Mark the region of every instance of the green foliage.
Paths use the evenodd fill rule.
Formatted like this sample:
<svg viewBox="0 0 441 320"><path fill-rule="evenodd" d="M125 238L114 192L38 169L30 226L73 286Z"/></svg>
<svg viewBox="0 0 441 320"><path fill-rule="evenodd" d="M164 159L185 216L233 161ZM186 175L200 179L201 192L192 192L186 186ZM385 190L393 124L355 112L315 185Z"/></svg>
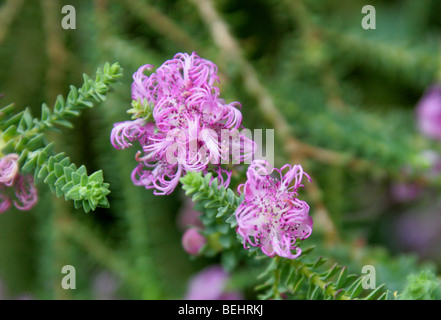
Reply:
<svg viewBox="0 0 441 320"><path fill-rule="evenodd" d="M314 248L310 248L303 251L301 257L293 260L280 258L267 259L268 267L261 277L268 277L264 284L258 286L258 290L267 289L265 293L261 295L261 299L281 299L281 293L294 295L295 298L304 297L308 299L329 299L344 300L362 298L367 300L378 299L385 299L384 285L379 286L374 290L367 292L362 288L364 276L348 275L347 268L336 264L329 268L322 269L328 259L321 257L314 261L307 263L303 261ZM218 186L217 179L213 179L212 174L202 176L201 172L196 173L190 172L180 180L187 195L192 196L193 201L197 202L195 208L204 213L200 218L205 227L203 232L209 239L208 243L202 252L209 255L221 252L225 269L230 270L236 267L242 251L240 238L235 231L237 223L233 214L244 198L236 196L231 189L226 189L222 186ZM250 253L254 253L258 250L250 250Z"/></svg>
<svg viewBox="0 0 441 320"><path fill-rule="evenodd" d="M321 256L312 262L305 262L302 260L309 259L308 255L313 251L313 246L304 250L301 256L297 259L293 260L276 258L269 264L267 270L260 276L268 278L264 284L260 285L257 289L266 291L261 296L262 299L281 299L282 295L293 297L297 299L320 300L350 300L354 299L373 300L382 300L386 299L387 295L384 288L384 284L379 286L372 290L367 290L363 289L363 282L366 276L358 276L354 274L348 274L348 268L335 263L330 267L326 265L327 259Z"/></svg>
<svg viewBox="0 0 441 320"><path fill-rule="evenodd" d="M106 100L106 96L112 85L122 77L122 70L117 62L112 65L106 63L103 68L98 69L94 80L85 74L83 75L84 83L80 89L70 85L70 90L66 100L60 94L57 98L52 112L45 103L42 104L41 115L41 119L33 118L29 107L22 112L12 115L13 105L8 105L0 110L1 121L0 130L4 131L3 135L3 139L10 142L16 151L21 151L28 147L32 147L32 145L26 145L23 140L27 142L39 136L40 133L56 126L62 126L72 128L72 124L69 120L69 118L80 115L81 110L94 107L94 101L101 102ZM5 119L2 118L6 115L10 116Z"/></svg>
<svg viewBox="0 0 441 320"><path fill-rule="evenodd" d="M411 166L421 173L423 167L422 153L430 147L427 143L419 139L410 131L404 129L408 120L397 112L390 114L377 114L360 111L355 112L351 111L341 113L326 109L317 114L317 110L313 110L316 116L312 117L311 110L302 110L291 118L309 125L307 128L298 129L300 134L304 134L306 139L318 145L329 146L346 153L350 149L350 156L369 161L372 165L371 171L375 173L375 166L394 174L405 166ZM331 142L325 140L331 135L339 138ZM386 120L390 125L385 125Z"/></svg>
<svg viewBox="0 0 441 320"><path fill-rule="evenodd" d="M58 126L73 128L70 118L79 115L83 109L92 108L95 102L101 102L106 100L106 96L111 87L122 75L122 70L117 62L112 65L105 63L103 68L98 69L94 80L85 74L83 76L84 82L80 90L71 85L66 101L60 94L57 98L52 113L46 104L42 104L41 119L33 118L29 107L14 115L14 104L8 105L0 110L0 129L3 153L18 153L23 173L34 173L34 177L49 185L51 191L59 197L63 196L67 200L73 200L76 209L82 207L86 213L100 207L108 208L109 204L106 195L110 193L108 189L109 184L103 182L103 171L98 171L89 176L84 166L77 168L63 153L55 154L53 150L53 143L47 143L43 133L49 129L54 129Z"/></svg>
<svg viewBox="0 0 441 320"><path fill-rule="evenodd" d="M191 275L208 265L221 263L231 274L230 286L245 293L246 298L285 299L440 299L438 274L441 261L439 222L440 177L431 173L431 164L421 153L426 150L441 151L440 143L421 136L416 127L415 107L426 87L441 80L441 66L439 42L441 31L440 2L433 0L375 1L377 29L364 31L360 24L362 3L350 0L298 0L294 1L250 0L76 1L77 30L65 30L60 27L60 9L70 1L28 1L0 0L0 98L6 107L0 109L0 155L17 152L22 173L34 174L39 192L39 205L28 214L15 214L14 209L0 216L0 281L14 293L31 292L38 298L71 299L96 299L94 275L103 268L111 272L121 281L120 297L137 299L182 298ZM131 76L141 65L152 64L158 67L177 52L193 52L219 65L220 97L226 101L238 101L242 104L243 126L252 129L275 129L276 166L301 163L314 182L305 186L304 198L310 206L315 228L310 238L298 245L304 250L300 259L267 258L256 248L245 249L236 232L235 210L241 201L233 186L244 181L246 166L235 166L230 189L218 188L216 179L193 172L182 178L183 187L200 211L207 243L200 257L187 257L180 241L183 231L177 224L184 205L179 193L164 197L156 197L148 190L133 185L129 175L136 165L133 150L115 150L108 141L113 124L128 118L126 106L131 105L128 117L152 120L152 106L144 101L132 101L130 94ZM60 267L67 264L76 265L79 288L71 292L59 289ZM400 203L392 196L391 185L403 181L422 190L418 198ZM379 285L376 290L362 290L359 272L364 265L375 266ZM402 216L419 219L426 210L434 213L426 220L409 221L411 232L399 229ZM96 77L81 76L80 70L92 70L106 61L119 61L98 70ZM105 98L116 81L123 82L109 100ZM95 214L75 215L74 206ZM328 231L333 229L338 239L328 242ZM49 101L40 107L34 101ZM60 140L52 132L61 131ZM120 63L126 71L122 77Z"/></svg>
<svg viewBox="0 0 441 320"><path fill-rule="evenodd" d="M108 189L109 184L103 182L103 172L100 170L88 176L85 166L77 168L70 160L61 153L51 157L42 165L40 170L36 174L38 178L48 184L52 192L59 197L64 196L66 200L73 200L76 209L82 207L86 213L99 207L109 208L109 203L106 197L110 192Z"/></svg>
<svg viewBox="0 0 441 320"><path fill-rule="evenodd" d="M153 121L153 116L152 114L153 106L148 103L147 100L144 99L142 102L133 100L131 106L133 107L127 111L128 114L132 114L132 119L143 118L146 122Z"/></svg>
<svg viewBox="0 0 441 320"><path fill-rule="evenodd" d="M440 68L440 61L436 57L436 49L431 45L413 47L402 43L390 43L377 39L367 39L354 32L350 32L346 33L332 30L328 34L330 43L333 47L336 54L341 55L349 49L353 53L349 57L349 63L356 63L361 61L374 70L396 81L405 82L413 82L423 88L429 85L437 75L436 73Z"/></svg>
<svg viewBox="0 0 441 320"><path fill-rule="evenodd" d="M88 75L84 74L83 77L84 82L81 88L77 89L75 86L70 86L70 91L65 102L62 96L58 96L53 109L52 115L46 104L42 104L41 121L34 121L36 125L31 129L34 131L41 131L58 125L70 128L72 128L72 124L67 120L71 117L80 115L81 110L94 107L94 101L101 102L106 100L106 96L112 85L122 77L122 70L119 64L115 63L111 65L108 62L104 64L102 69L98 68L95 79L91 79Z"/></svg>
<svg viewBox="0 0 441 320"><path fill-rule="evenodd" d="M236 196L232 190L218 185L218 180L210 173L202 177L202 172L189 172L180 180L183 185L182 187L187 196L191 196L194 202L196 202L195 209L204 213L200 218L205 227L203 233L208 239L207 245L203 248L201 253L212 257L220 252L223 265L227 270L231 270L235 268L239 262L239 259L244 256L243 249L235 229L237 223L234 214L235 210L243 200L243 197Z"/></svg>
<svg viewBox="0 0 441 320"><path fill-rule="evenodd" d="M401 294L399 294L397 298L400 300L441 300L441 282L432 271L422 271L418 274L413 274L409 275L407 281L407 285Z"/></svg>

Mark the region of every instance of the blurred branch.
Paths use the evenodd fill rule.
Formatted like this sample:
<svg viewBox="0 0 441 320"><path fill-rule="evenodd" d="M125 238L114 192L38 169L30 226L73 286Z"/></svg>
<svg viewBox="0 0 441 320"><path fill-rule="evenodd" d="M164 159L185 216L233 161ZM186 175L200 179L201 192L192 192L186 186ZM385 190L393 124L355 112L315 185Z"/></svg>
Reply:
<svg viewBox="0 0 441 320"><path fill-rule="evenodd" d="M147 63L155 65L160 65L161 60L157 57L149 50L133 42L115 35L112 35L102 40L102 49L118 57L119 61L130 68L135 70L141 66Z"/></svg>
<svg viewBox="0 0 441 320"><path fill-rule="evenodd" d="M129 12L145 22L153 29L160 34L168 38L177 45L190 52L194 51L200 48L198 44L194 40L185 30L165 15L159 10L144 1L136 0L127 0L121 2L129 11Z"/></svg>
<svg viewBox="0 0 441 320"><path fill-rule="evenodd" d="M430 52L427 48L416 47L406 48L397 44L393 45L385 42L377 41L346 32L322 28L322 33L327 39L330 46L340 54L344 54L347 60L361 62L365 65L387 77L391 77L395 81L401 81L405 83L417 85L424 88L439 79L441 72L440 50ZM351 54L346 54L351 51Z"/></svg>
<svg viewBox="0 0 441 320"><path fill-rule="evenodd" d="M300 30L304 52L304 56L306 61L318 69L317 73L321 75L323 86L328 97L328 104L327 106L336 111L345 111L348 107L341 98L339 84L334 72L333 68L329 60L329 56L325 53L326 45L320 27L314 22L308 9L305 5L302 0L296 0L292 1L284 0L283 4L296 22Z"/></svg>
<svg viewBox="0 0 441 320"><path fill-rule="evenodd" d="M9 31L9 28L11 24L15 18L21 8L23 4L23 0L8 0L3 6L0 10L0 44L2 43Z"/></svg>

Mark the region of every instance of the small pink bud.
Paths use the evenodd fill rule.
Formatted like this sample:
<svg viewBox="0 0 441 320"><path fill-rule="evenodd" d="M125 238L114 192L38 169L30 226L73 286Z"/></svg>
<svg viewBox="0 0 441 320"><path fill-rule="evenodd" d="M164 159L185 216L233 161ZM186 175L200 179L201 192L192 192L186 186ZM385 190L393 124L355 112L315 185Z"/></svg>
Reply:
<svg viewBox="0 0 441 320"><path fill-rule="evenodd" d="M420 101L418 103L416 111L417 111L417 117L418 127L421 133L426 136L433 139L437 140L441 140L441 86L438 84L436 84L427 89Z"/></svg>
<svg viewBox="0 0 441 320"><path fill-rule="evenodd" d="M185 251L191 255L197 255L202 247L204 246L206 242L206 238L202 235L200 234L196 228L190 228L184 232L182 239L182 245Z"/></svg>

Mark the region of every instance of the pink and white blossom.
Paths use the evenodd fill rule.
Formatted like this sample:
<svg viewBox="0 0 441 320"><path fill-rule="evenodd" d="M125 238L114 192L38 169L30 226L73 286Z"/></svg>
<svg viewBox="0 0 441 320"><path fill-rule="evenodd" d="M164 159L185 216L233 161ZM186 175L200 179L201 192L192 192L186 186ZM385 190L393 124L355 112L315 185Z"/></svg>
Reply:
<svg viewBox="0 0 441 320"><path fill-rule="evenodd" d="M235 214L238 225L236 230L244 240L244 247L252 246L260 247L263 253L271 257L276 255L292 259L296 258L301 254L301 250L296 243L298 239L303 240L309 237L312 231L313 223L312 219L309 215L309 204L297 198L299 188L303 186L301 183L304 176L310 178L303 170L302 165L286 165L279 169L270 167L266 160L254 160L247 170L247 182L238 187L239 193L244 195L244 200L237 209Z"/></svg>
<svg viewBox="0 0 441 320"><path fill-rule="evenodd" d="M152 65L141 66L133 76L132 91L132 99L145 102L152 106L153 122L145 122L142 118L115 124L111 134L112 145L119 150L131 147L136 140L142 149L135 155L138 164L132 173L132 179L135 185L141 185L148 189L154 189L154 194L163 195L172 193L178 184L179 178L189 171L204 172L216 172L220 181L224 186L228 186L232 172L220 166L231 156L235 163L250 159L255 150L254 142L241 133L235 134L235 138L222 142L223 130L238 132L242 125L242 116L239 102L226 103L220 96L219 88L213 86L218 82L217 67L213 62L200 58L197 54L178 53L148 76L144 72L154 70ZM231 151L238 151L240 155L233 155ZM231 144L235 148L228 148Z"/></svg>
<svg viewBox="0 0 441 320"><path fill-rule="evenodd" d="M30 210L38 201L37 189L35 188L32 175L23 175L19 173L18 154L9 154L0 158L0 213L3 213L13 205L18 209L24 211Z"/></svg>

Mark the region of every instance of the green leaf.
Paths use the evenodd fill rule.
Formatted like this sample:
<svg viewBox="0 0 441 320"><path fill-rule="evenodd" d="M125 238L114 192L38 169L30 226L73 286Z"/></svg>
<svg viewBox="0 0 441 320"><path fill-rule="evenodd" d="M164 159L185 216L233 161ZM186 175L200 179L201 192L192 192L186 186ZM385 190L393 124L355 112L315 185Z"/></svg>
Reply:
<svg viewBox="0 0 441 320"><path fill-rule="evenodd" d="M86 167L82 166L77 169L75 165L71 163L69 158L62 153L47 158L38 171L37 178L48 184L51 190L59 197L63 196L67 200L73 200L76 208L81 205L86 213L99 207L109 207L109 203L106 197L110 192L108 189L109 184L103 182L103 175L102 171L95 172L91 176L91 180L87 175Z"/></svg>
<svg viewBox="0 0 441 320"><path fill-rule="evenodd" d="M383 295L385 293L381 292L384 290L385 284L383 284L379 286L368 295L365 299L366 300L373 300L377 298L378 298L379 295Z"/></svg>
<svg viewBox="0 0 441 320"><path fill-rule="evenodd" d="M45 144L44 138L44 134L40 133L42 134L38 134L27 142L26 147L25 145L26 150L36 150L44 146Z"/></svg>
<svg viewBox="0 0 441 320"><path fill-rule="evenodd" d="M354 282L347 290L347 292L350 296L351 298L355 298L363 292L363 286L362 288L363 282L363 276L355 281Z"/></svg>
<svg viewBox="0 0 441 320"><path fill-rule="evenodd" d="M67 198L73 200L81 200L82 198L80 192L81 187L79 186L74 186L76 187L71 187L69 191L66 195Z"/></svg>
<svg viewBox="0 0 441 320"><path fill-rule="evenodd" d="M92 174L89 178L89 182L93 182L100 183L103 181L103 171L101 170L98 171Z"/></svg>
<svg viewBox="0 0 441 320"><path fill-rule="evenodd" d="M336 286L340 288L344 286L347 279L347 275L348 271L346 265L341 271L337 280Z"/></svg>

